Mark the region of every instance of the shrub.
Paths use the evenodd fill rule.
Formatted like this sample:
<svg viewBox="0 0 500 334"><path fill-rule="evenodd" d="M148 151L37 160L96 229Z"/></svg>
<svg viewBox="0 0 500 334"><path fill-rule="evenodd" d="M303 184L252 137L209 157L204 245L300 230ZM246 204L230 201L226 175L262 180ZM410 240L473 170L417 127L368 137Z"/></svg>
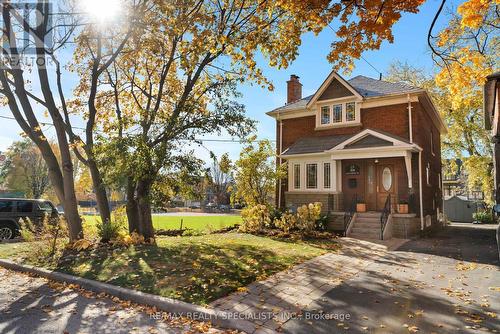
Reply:
<svg viewBox="0 0 500 334"><path fill-rule="evenodd" d="M307 205L300 206L297 210L297 229L304 231L310 231L314 230L316 222L320 217L322 205L319 201L315 203L311 203Z"/></svg>
<svg viewBox="0 0 500 334"><path fill-rule="evenodd" d="M25 219L21 218L19 219L20 230L19 232L21 237L24 241L31 242L35 240L36 238L36 231L35 227L31 221L27 216Z"/></svg>
<svg viewBox="0 0 500 334"><path fill-rule="evenodd" d="M480 223L489 224L493 223L493 217L491 212L485 211L480 211L473 214L473 219L480 222Z"/></svg>
<svg viewBox="0 0 500 334"><path fill-rule="evenodd" d="M323 215L325 216L321 216L315 223L315 229L318 231L326 231L330 218L330 216L328 215Z"/></svg>
<svg viewBox="0 0 500 334"><path fill-rule="evenodd" d="M290 212L286 212L282 214L280 218L274 220L274 225L278 228L282 230L287 233L294 229L296 229L297 225L297 216Z"/></svg>
<svg viewBox="0 0 500 334"><path fill-rule="evenodd" d="M239 229L243 232L256 232L263 229L263 228L268 227L271 223L270 215L268 207L265 205L253 205L255 206L247 207L242 210L242 219L243 221Z"/></svg>
<svg viewBox="0 0 500 334"><path fill-rule="evenodd" d="M29 218L20 219L20 234L23 239L28 242L34 242L30 249L31 249L35 258L43 259L44 258L53 257L58 252L61 240L68 237L68 233L66 221L62 218L51 218L47 215L45 215L40 224L34 225Z"/></svg>
<svg viewBox="0 0 500 334"><path fill-rule="evenodd" d="M99 220L97 223L97 233L99 238L101 242L106 243L112 240L119 238L119 236L126 233L127 218L125 209L124 207L120 207L113 211L111 222L104 224Z"/></svg>

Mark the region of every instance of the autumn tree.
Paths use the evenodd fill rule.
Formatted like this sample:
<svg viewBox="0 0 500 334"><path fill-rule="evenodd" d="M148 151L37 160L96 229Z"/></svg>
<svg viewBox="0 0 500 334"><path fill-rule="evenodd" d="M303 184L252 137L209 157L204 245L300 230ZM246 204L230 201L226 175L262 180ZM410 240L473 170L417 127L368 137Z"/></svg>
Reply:
<svg viewBox="0 0 500 334"><path fill-rule="evenodd" d="M68 124L58 103L58 98L54 84L58 75L57 67L52 67L47 64L56 59L55 52L64 45L73 32L75 26L71 17L65 17L60 21L53 17L49 2L40 1L30 6L16 6L16 2L1 2L3 24L2 65L0 69L0 93L4 98L4 102L27 137L35 143L47 165L51 183L60 202L63 206L69 229L69 238L73 241L83 236L81 219L78 213L74 186L73 163L71 157L71 147L66 132ZM41 108L46 111L52 122L60 157L60 164L51 146L35 111ZM39 94L35 93L31 84L35 80L40 87ZM26 58L32 62L25 62Z"/></svg>
<svg viewBox="0 0 500 334"><path fill-rule="evenodd" d="M248 205L254 205L261 204L268 205L272 197L275 193L275 188L277 181L285 177L286 171L284 164L276 168L276 161L275 150L272 145L268 140L259 141L255 143L252 138L241 151L239 159L235 163L236 167L235 178L235 186L236 190L233 196L233 201L242 201Z"/></svg>
<svg viewBox="0 0 500 334"><path fill-rule="evenodd" d="M38 148L29 140L14 142L8 149L6 153L6 160L1 168L0 174L4 175L7 184L10 189L24 192L27 197L37 199L42 197L47 190L50 184L47 166Z"/></svg>
<svg viewBox="0 0 500 334"><path fill-rule="evenodd" d="M233 181L232 168L232 164L227 153L223 154L219 159L211 152L212 165L208 168L207 173L207 179L211 190L215 197L214 199L216 204L229 204L230 200L230 191Z"/></svg>

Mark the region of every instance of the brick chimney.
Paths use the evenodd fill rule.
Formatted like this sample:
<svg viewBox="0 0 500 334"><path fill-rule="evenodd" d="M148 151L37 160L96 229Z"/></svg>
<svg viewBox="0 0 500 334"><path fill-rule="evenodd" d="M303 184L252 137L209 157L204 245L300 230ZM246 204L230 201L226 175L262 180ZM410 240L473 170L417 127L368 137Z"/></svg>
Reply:
<svg viewBox="0 0 500 334"><path fill-rule="evenodd" d="M289 81L287 81L287 104L298 101L302 98L302 85L299 80L299 79L298 75L292 74Z"/></svg>

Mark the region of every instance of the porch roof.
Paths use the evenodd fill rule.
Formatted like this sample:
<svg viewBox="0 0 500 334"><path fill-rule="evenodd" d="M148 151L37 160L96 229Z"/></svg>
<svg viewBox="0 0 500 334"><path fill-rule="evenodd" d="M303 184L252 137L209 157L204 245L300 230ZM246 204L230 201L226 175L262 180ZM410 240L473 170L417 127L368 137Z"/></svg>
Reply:
<svg viewBox="0 0 500 334"><path fill-rule="evenodd" d="M345 141L354 135L334 135L332 136L327 136L305 137L301 138L298 140L282 153L283 156L295 155L299 154L320 153L327 151Z"/></svg>
<svg viewBox="0 0 500 334"><path fill-rule="evenodd" d="M379 139L381 135L386 139L390 139L410 145L412 144L406 139L380 130L366 129L359 133L348 135L317 136L313 137L304 137L299 139L281 154L283 157L296 155L311 154L325 153L340 145L340 144L348 142L355 137L359 137L360 140L370 137ZM388 144L392 146L393 142L387 141L385 144L380 141L365 141L361 146L361 142L356 148L365 148L385 146Z"/></svg>

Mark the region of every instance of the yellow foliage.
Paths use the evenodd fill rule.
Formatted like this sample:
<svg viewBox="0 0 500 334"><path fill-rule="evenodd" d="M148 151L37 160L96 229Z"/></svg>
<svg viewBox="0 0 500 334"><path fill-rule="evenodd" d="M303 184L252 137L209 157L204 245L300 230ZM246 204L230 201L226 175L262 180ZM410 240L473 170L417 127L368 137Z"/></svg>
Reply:
<svg viewBox="0 0 500 334"><path fill-rule="evenodd" d="M241 213L243 222L240 227L240 231L245 232L256 232L270 225L271 221L270 217L269 208L265 205L261 204L257 204L249 207L244 208Z"/></svg>
<svg viewBox="0 0 500 334"><path fill-rule="evenodd" d="M85 250L89 249L92 245L93 244L89 241L85 239L80 239L69 245L67 246L71 249L73 249L79 251Z"/></svg>

